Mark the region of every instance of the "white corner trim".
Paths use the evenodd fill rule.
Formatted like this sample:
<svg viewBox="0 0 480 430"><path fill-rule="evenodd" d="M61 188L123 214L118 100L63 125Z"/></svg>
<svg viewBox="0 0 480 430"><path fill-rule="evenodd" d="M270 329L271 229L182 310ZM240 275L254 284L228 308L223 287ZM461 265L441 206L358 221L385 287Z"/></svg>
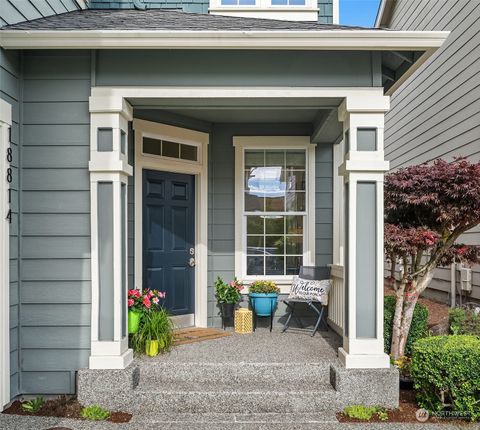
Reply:
<svg viewBox="0 0 480 430"><path fill-rule="evenodd" d="M304 265L315 265L315 151L316 145L310 142L310 136L233 136L233 144L235 151L235 276L247 283L259 278L259 276L246 276L246 242L244 206L244 149L302 149L306 150L307 162L306 167L307 177L306 224L304 228L304 251L303 255ZM262 276L263 279L272 280L277 283L283 293L289 293L292 280L292 276Z"/></svg>
<svg viewBox="0 0 480 430"><path fill-rule="evenodd" d="M143 192L143 169L173 172L193 175L195 179L195 242L197 263L195 267L195 327L207 327L208 315L208 197L208 151L209 135L203 132L137 119L133 119L133 127L135 134L135 173L134 177L135 197L135 288L143 289L143 278L143 204L142 200ZM144 135L182 143L194 144L199 148L200 158L198 163L188 161L145 155L142 150L142 143Z"/></svg>
<svg viewBox="0 0 480 430"><path fill-rule="evenodd" d="M381 0L378 8L376 17L375 24L374 23L375 28L379 28L384 14L387 1L390 1L388 0Z"/></svg>
<svg viewBox="0 0 480 430"><path fill-rule="evenodd" d="M332 4L333 8L333 19L332 23L336 25L338 25L340 22L340 11L339 4L340 0L333 0Z"/></svg>
<svg viewBox="0 0 480 430"><path fill-rule="evenodd" d="M7 159L7 150L10 146L9 137L9 130L12 123L12 106L8 103L0 99L0 172L2 172L2 179L0 182L0 410L10 401L10 291L9 260L10 226L8 220L5 218L9 207L8 194L8 188L10 184L7 182L6 173L9 163Z"/></svg>
<svg viewBox="0 0 480 430"><path fill-rule="evenodd" d="M155 49L161 48L178 49L271 49L326 50L411 50L424 51L430 49L439 49L450 33L442 31L397 31L375 30L348 30L256 31L252 30L240 31L196 31L184 30L180 31L162 30L68 30L5 30L0 33L0 46L6 49L106 49L111 48L134 49L146 48Z"/></svg>

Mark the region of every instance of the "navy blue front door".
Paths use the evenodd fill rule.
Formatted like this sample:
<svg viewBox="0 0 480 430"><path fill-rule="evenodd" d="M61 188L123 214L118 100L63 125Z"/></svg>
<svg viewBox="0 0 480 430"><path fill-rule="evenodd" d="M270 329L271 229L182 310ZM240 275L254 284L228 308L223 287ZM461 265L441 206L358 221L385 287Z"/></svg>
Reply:
<svg viewBox="0 0 480 430"><path fill-rule="evenodd" d="M195 203L194 176L190 175L155 171L143 170L143 283L144 287L166 292L165 305L172 315L194 314L194 275L195 271L193 266L195 255Z"/></svg>

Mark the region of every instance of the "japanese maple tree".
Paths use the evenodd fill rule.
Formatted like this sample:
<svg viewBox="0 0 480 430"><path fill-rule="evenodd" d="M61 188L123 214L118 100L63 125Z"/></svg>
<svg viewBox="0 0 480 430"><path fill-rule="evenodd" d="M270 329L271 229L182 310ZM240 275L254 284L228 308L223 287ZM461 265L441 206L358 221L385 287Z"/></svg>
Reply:
<svg viewBox="0 0 480 430"><path fill-rule="evenodd" d="M388 279L395 291L396 305L392 333L391 354L395 360L403 356L415 306L419 296L427 287L433 278L435 269L440 266L446 266L454 262L470 265L480 262L480 246L465 245L456 242L460 235L476 226L480 223L480 163L471 163L462 157L450 162L440 159L429 163L403 168L387 175L385 179L385 249L387 258L391 263L391 273Z"/></svg>

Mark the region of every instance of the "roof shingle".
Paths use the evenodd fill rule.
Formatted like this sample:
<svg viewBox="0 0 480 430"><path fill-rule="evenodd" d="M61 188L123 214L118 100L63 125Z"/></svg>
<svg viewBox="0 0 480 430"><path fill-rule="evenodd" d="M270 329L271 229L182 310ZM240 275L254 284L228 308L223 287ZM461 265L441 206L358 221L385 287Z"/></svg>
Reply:
<svg viewBox="0 0 480 430"><path fill-rule="evenodd" d="M85 9L47 17L6 26L0 30L35 30L58 31L81 30L85 31L92 30L157 30L226 31L289 31L360 30L369 30L366 28L327 24L322 24L315 22L289 21L266 19L234 17L208 14L187 13L179 10L165 9L150 9L146 10L124 9Z"/></svg>

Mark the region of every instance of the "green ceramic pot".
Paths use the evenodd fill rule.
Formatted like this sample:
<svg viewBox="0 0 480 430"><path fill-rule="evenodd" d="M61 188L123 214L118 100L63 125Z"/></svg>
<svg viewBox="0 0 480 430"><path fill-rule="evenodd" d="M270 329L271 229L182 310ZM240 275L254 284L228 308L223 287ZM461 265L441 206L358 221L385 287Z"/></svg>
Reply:
<svg viewBox="0 0 480 430"><path fill-rule="evenodd" d="M142 313L134 311L128 311L128 333L130 334L134 334L138 331Z"/></svg>

